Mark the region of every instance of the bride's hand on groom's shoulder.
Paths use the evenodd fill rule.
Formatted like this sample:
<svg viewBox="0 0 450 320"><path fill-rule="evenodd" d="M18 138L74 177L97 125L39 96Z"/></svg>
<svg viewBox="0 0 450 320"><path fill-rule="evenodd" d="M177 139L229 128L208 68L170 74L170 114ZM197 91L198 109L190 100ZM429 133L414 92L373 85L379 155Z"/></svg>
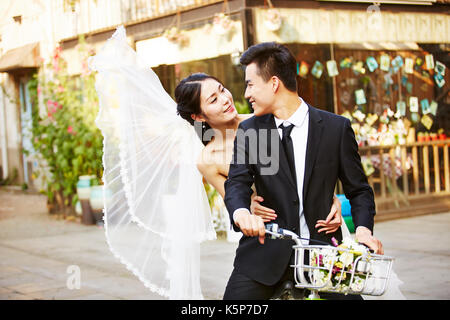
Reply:
<svg viewBox="0 0 450 320"><path fill-rule="evenodd" d="M265 226L262 218L256 215L250 213L245 209L242 210L237 210L234 215L234 222L239 228L245 236L251 237L255 237L255 236L259 237L259 242L264 245L265 233Z"/></svg>
<svg viewBox="0 0 450 320"><path fill-rule="evenodd" d="M379 254L383 255L384 253L383 247L381 241L374 237L369 229L363 226L358 226L356 229L355 236L356 240L360 243L364 244L374 251L375 254Z"/></svg>

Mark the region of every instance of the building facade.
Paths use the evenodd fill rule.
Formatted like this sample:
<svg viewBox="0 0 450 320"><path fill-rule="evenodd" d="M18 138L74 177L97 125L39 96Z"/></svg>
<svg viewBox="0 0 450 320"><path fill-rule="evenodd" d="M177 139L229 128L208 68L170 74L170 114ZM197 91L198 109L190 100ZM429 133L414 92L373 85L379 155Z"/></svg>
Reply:
<svg viewBox="0 0 450 320"><path fill-rule="evenodd" d="M176 84L183 78L193 72L206 72L219 78L232 93L236 101L244 105L244 73L239 64L240 54L251 45L266 41L275 41L286 44L295 55L298 63L298 91L305 101L316 107L348 117L352 122L371 184L380 198L388 198L396 204L402 203L404 197L438 194L447 198L450 193L448 166L448 148L440 148L425 160L424 146L416 144L425 136L430 140L440 133L450 137L449 93L450 35L450 5L446 0L359 1L303 0L102 0L92 1L34 0L32 5L25 5L26 0L2 5L1 11L6 22L1 27L1 50L0 65L2 89L0 123L3 176L12 174L12 168L18 168L20 182L30 183L29 175L33 168L33 161L22 155L20 149L27 145L26 136L27 103L26 82L44 60L49 58L54 47L59 44L72 75L80 74L82 68L77 48L79 35L83 34L87 42L94 50L100 48L120 24L125 26L130 45L135 48L137 53L159 76L166 90L173 95ZM388 175L387 169L395 169L395 161L398 157L400 177ZM404 153L401 149L382 149L385 145L405 145ZM389 163L387 168L379 165L384 154L388 154ZM407 164L411 160L421 171L415 172ZM414 158L414 147L419 148L420 157ZM32 59L11 59L22 55ZM430 163L428 171L423 167Z"/></svg>

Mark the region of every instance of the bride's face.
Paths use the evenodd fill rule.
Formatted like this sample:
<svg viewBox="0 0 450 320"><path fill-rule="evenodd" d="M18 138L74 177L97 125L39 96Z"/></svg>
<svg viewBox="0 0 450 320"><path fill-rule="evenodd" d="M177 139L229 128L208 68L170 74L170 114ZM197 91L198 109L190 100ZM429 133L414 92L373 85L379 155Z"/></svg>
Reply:
<svg viewBox="0 0 450 320"><path fill-rule="evenodd" d="M207 79L202 81L201 88L201 96L200 96L202 115L205 121L212 127L219 127L232 120L238 115L234 103L233 98L229 90L225 89L222 84L213 79Z"/></svg>

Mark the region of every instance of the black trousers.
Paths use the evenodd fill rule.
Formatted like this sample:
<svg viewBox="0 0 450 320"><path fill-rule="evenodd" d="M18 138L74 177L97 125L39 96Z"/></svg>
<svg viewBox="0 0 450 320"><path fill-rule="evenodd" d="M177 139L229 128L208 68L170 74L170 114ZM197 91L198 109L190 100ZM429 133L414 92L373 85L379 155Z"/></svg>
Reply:
<svg viewBox="0 0 450 320"><path fill-rule="evenodd" d="M288 266L285 272L279 282L272 286L267 286L252 279L235 269L233 271L227 284L223 299L226 300L268 300L273 296L278 285L287 280L292 280L295 284L294 277L294 272L292 267ZM332 293L320 293L320 298L328 300L363 300L360 295L347 295ZM309 296L309 291L305 290L304 296Z"/></svg>

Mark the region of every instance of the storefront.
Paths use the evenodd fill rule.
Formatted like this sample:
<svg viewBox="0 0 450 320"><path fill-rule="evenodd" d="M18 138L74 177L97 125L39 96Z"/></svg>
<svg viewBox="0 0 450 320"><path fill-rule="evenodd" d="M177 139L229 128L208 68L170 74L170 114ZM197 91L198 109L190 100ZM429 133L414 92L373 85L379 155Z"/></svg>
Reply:
<svg viewBox="0 0 450 320"><path fill-rule="evenodd" d="M244 73L238 62L243 51L253 44L268 41L277 41L288 46L297 59L298 91L305 101L316 107L345 116L351 120L360 149L366 172L379 200L393 200L399 203L397 188L407 198L433 195L446 196L450 194L448 150L450 131L449 59L450 45L450 7L441 1L422 1L431 5L417 5L417 1L405 1L401 4L385 4L377 5L355 1L336 1L231 0L213 2L198 7L126 26L129 39L139 55L158 75L167 91L173 96L176 85L183 78L194 72L205 72L222 80L240 106L248 106L243 96L245 90ZM87 37L88 42L100 43L113 34L111 29ZM66 47L75 47L73 40L65 43ZM429 145L422 141L434 140Z"/></svg>

